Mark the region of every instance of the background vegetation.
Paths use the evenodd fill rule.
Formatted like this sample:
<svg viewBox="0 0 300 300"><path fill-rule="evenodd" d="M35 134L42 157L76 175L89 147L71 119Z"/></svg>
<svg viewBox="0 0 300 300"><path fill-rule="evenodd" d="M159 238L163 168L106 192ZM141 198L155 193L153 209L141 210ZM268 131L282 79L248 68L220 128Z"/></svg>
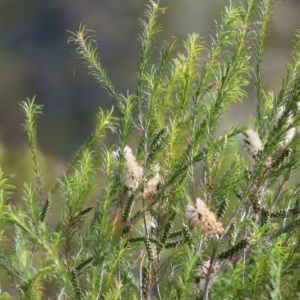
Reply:
<svg viewBox="0 0 300 300"><path fill-rule="evenodd" d="M92 29L99 44L102 62L108 69L117 90L124 92L134 87L139 53L139 45L136 37L140 31L137 20L142 14L147 1L123 0L92 0L81 2L74 0L54 0L45 4L35 0L29 0L23 3L17 0L4 1L0 2L0 32L1 36L0 47L0 161L4 162L3 151L7 154L18 151L26 142L20 126L23 119L19 106L19 101L29 96L37 95L36 103L44 105L43 117L38 120L38 130L39 144L44 154L57 156L63 161L69 161L95 124L94 112L98 106L111 108L111 101L98 85L87 77L85 70L75 56L73 44L66 44L69 37L68 30L75 31L81 23ZM162 5L168 7L167 12L163 17L158 18L164 29L155 37L160 44L173 35L180 41L184 40L189 33L197 32L206 43L210 43L210 35L214 35L214 20L221 21L223 8L230 1L226 0L199 1L195 0L178 1L162 0ZM268 45L266 49L265 70L266 74L265 79L266 87L277 92L280 87L282 77L285 73L285 65L291 52L294 32L300 25L298 14L300 2L296 0L284 0L275 7L268 31ZM231 106L225 122L251 120L255 107L255 100L250 96L242 102ZM15 167L8 163L9 171L14 172Z"/></svg>

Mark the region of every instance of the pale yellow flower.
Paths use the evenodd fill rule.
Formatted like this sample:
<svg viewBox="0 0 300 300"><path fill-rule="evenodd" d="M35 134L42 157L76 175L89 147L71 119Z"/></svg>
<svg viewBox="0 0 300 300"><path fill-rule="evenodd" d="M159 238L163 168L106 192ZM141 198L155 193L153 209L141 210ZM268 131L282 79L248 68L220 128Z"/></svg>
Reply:
<svg viewBox="0 0 300 300"><path fill-rule="evenodd" d="M133 192L137 190L140 184L143 179L143 167L137 162L132 150L129 146L125 146L123 151L124 159L124 169L125 169L123 177L123 182L130 192ZM144 184L144 188L143 193L139 194L144 198L145 201L155 196L157 192L158 186L161 180L159 173L160 169L159 165L154 165L154 175L148 179L145 179ZM116 161L120 154L120 150L118 150L113 152L113 157Z"/></svg>
<svg viewBox="0 0 300 300"><path fill-rule="evenodd" d="M186 210L186 214L187 218L191 221L192 225L204 235L209 235L216 236L220 237L223 234L224 230L222 223L218 221L215 215L207 206L204 201L197 197L195 205L187 205Z"/></svg>
<svg viewBox="0 0 300 300"><path fill-rule="evenodd" d="M144 191L143 196L144 194L144 200L146 201L151 198L154 197L157 192L159 184L160 184L161 180L161 178L159 174L160 166L158 165L156 165L154 171L155 172L154 176L147 180L144 187Z"/></svg>
<svg viewBox="0 0 300 300"><path fill-rule="evenodd" d="M132 151L132 150L129 146L125 146L124 151L123 149L124 161L124 166L125 170L123 180L124 185L128 188L129 191L135 191L138 187L140 182L141 182L143 174L143 169L141 165L136 161L136 158ZM120 156L120 151L114 151L113 154L113 158L116 159Z"/></svg>

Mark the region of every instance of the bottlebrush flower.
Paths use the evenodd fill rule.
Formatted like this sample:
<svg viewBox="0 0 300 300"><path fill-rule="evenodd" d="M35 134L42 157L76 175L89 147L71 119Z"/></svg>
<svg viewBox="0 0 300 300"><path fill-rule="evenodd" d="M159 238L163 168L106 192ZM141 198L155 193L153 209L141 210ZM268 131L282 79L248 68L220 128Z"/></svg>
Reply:
<svg viewBox="0 0 300 300"><path fill-rule="evenodd" d="M145 214L146 224L147 232L149 233L156 228L157 228L157 222L153 216L148 212Z"/></svg>
<svg viewBox="0 0 300 300"><path fill-rule="evenodd" d="M136 191L143 178L143 167L137 162L132 150L129 146L125 146L124 150L123 150L125 170L123 178L123 182L126 187L132 192ZM144 199L146 201L151 198L156 194L161 178L159 174L160 166L155 164L154 169L154 173L153 177L147 178L144 182L144 188L143 192L139 196L140 199L141 195ZM120 149L112 153L114 159L117 160L120 154Z"/></svg>
<svg viewBox="0 0 300 300"><path fill-rule="evenodd" d="M204 201L197 197L195 205L187 205L186 210L186 217L191 221L192 225L204 235L209 235L216 236L220 237L223 234L224 230L223 226L221 222L217 220L215 215L207 206Z"/></svg>
<svg viewBox="0 0 300 300"><path fill-rule="evenodd" d="M263 150L263 145L258 133L257 133L251 129L249 129L244 132L237 135L236 138L241 151L245 159L251 168L255 164L255 160L258 153Z"/></svg>
<svg viewBox="0 0 300 300"><path fill-rule="evenodd" d="M294 136L296 131L295 127L293 127L289 129L287 129L290 125L291 126L294 121L294 119L292 114L291 111L288 115L285 123L284 126L286 128L286 133L283 139L279 144L279 146L284 146L290 143ZM282 116L284 112L285 108L284 106L280 106L278 109L278 111L275 117L275 123L277 124L279 120Z"/></svg>
<svg viewBox="0 0 300 300"><path fill-rule="evenodd" d="M155 175L146 181L144 188L144 200L146 201L151 198L154 197L157 192L159 184L160 184L161 178L159 173L160 167L159 165L156 165L154 169Z"/></svg>
<svg viewBox="0 0 300 300"><path fill-rule="evenodd" d="M137 189L140 182L142 178L143 173L143 169L140 165L136 160L136 158L133 153L131 148L129 146L125 146L124 150L123 151L125 168L123 180L124 185L131 191L135 191ZM114 159L116 160L119 156L120 154L120 150L117 150L112 153Z"/></svg>

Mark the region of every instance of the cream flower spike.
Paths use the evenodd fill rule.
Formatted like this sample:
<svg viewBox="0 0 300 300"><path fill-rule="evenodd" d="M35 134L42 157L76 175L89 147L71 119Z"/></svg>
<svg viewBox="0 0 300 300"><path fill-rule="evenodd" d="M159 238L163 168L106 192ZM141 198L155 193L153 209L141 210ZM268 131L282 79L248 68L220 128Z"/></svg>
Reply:
<svg viewBox="0 0 300 300"><path fill-rule="evenodd" d="M283 139L279 144L279 146L284 146L290 143L294 136L296 132L296 128L293 127L286 131L285 137ZM278 111L275 117L275 122L278 123L279 119L280 119L284 112L285 107L284 106L280 106L278 109ZM287 129L294 121L294 119L292 113L290 112L288 116L286 121L285 126ZM297 105L298 107L298 104Z"/></svg>
<svg viewBox="0 0 300 300"><path fill-rule="evenodd" d="M207 206L204 201L197 197L195 205L187 205L186 210L186 217L191 221L192 225L204 235L207 236L215 236L219 237L223 234L224 230L222 223L218 221L215 215Z"/></svg>
<svg viewBox="0 0 300 300"><path fill-rule="evenodd" d="M129 146L125 146L123 153L125 159L124 163L125 165L125 169L123 181L125 186L131 191L135 191L137 189L140 182L142 178L143 173L143 169L140 165L136 160L136 158L133 153L131 148ZM120 150L117 150L112 153L113 159L117 160L120 154Z"/></svg>
<svg viewBox="0 0 300 300"><path fill-rule="evenodd" d="M249 129L242 133L238 134L236 137L238 144L243 155L246 161L250 167L254 167L256 157L259 152L263 150L263 144L258 134L258 133L251 129Z"/></svg>
<svg viewBox="0 0 300 300"><path fill-rule="evenodd" d="M144 197L145 201L146 201L151 198L157 193L158 187L161 181L161 178L159 173L160 169L160 166L158 164L154 166L154 176L149 179L145 184L144 189Z"/></svg>

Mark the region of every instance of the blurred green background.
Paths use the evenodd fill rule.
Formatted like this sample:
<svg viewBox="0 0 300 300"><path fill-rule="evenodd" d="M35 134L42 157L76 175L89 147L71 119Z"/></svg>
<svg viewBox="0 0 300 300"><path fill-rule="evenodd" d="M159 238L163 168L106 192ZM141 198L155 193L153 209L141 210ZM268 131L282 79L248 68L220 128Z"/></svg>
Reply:
<svg viewBox="0 0 300 300"><path fill-rule="evenodd" d="M113 104L97 83L90 79L81 61L76 58L75 45L67 43L71 31L76 31L81 23L94 30L99 47L100 56L117 89L123 92L133 89L136 74L139 54L138 34L140 30L138 18L142 16L146 5L150 1L132 0L88 0L84 1L72 0L59 1L55 0L48 1L34 0L21 1L17 0L0 0L0 141L6 152L11 152L24 146L25 137L21 127L23 118L18 102L36 95L38 103L44 105L44 115L38 120L38 130L40 146L43 153L68 160L92 130L96 109L99 105L108 108ZM174 36L182 40L190 33L199 33L209 46L210 36L214 34L215 20L220 20L224 6L230 1L214 0L162 0L160 5L168 7L166 14L159 19L162 29L157 38L157 47L164 40ZM268 38L267 55L265 63L265 81L267 88L278 91L287 61L291 58L292 43L295 30L300 27L300 1L286 0L280 2L277 6L272 19ZM249 99L243 104L234 105L227 116L231 123L250 121L255 105L250 93Z"/></svg>

